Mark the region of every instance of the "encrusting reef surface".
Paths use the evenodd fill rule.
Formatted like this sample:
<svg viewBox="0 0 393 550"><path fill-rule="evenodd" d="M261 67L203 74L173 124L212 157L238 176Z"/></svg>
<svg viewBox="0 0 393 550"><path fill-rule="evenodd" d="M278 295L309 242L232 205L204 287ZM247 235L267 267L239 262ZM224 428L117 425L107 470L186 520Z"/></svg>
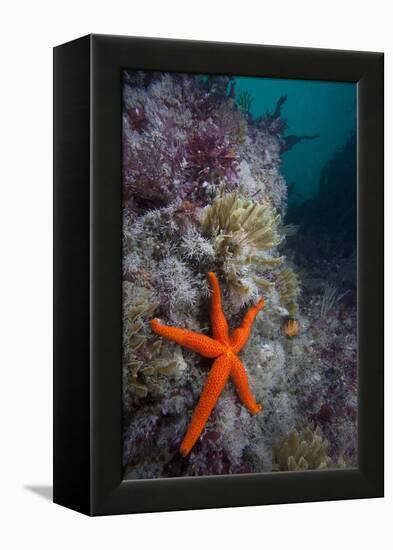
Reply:
<svg viewBox="0 0 393 550"><path fill-rule="evenodd" d="M123 454L124 476L129 479L277 471L284 470L348 467L356 465L357 395L356 372L356 307L353 287L342 289L337 278L337 263L295 263L299 252L293 242L300 238L301 226L286 224L287 185L279 170L283 154L297 140L285 138L286 124L280 112L286 97L280 98L272 112L255 119L250 114L251 97L235 97L235 82L228 77L123 71ZM263 412L254 416L243 405L233 384L227 383L197 443L185 458L178 451L213 362L156 335L149 324L156 317L161 323L211 336L209 272L217 274L222 293L222 305L231 330L239 324L247 309L263 297L266 303L254 322L250 337L240 356L255 400L263 405Z"/></svg>

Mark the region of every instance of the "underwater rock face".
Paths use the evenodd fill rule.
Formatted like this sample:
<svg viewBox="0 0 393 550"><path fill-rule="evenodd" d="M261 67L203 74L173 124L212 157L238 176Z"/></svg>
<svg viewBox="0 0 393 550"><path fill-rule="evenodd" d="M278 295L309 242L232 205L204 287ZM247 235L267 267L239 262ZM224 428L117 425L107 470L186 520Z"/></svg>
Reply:
<svg viewBox="0 0 393 550"><path fill-rule="evenodd" d="M285 223L287 185L280 172L283 137L286 126L279 109L255 121L248 110L252 99L244 95L239 104L234 97L234 82L227 77L123 71L123 456L124 476L129 479L274 471L275 451L296 429L301 433L310 422L318 426L332 468L340 459L348 466L356 465L356 312L339 293L329 299L323 311L321 291L307 284L311 275L301 272L293 262L289 242L295 233ZM185 459L178 451L213 362L159 337L150 329L150 320L156 316L162 323L211 335L210 298L207 275L211 270L218 275L223 295L223 307L231 329L238 325L247 309L263 296L266 305L256 318L248 343L240 355L255 399L264 406L263 412L253 417L239 400L232 382L227 383L197 443ZM282 326L296 317L297 333L288 338Z"/></svg>

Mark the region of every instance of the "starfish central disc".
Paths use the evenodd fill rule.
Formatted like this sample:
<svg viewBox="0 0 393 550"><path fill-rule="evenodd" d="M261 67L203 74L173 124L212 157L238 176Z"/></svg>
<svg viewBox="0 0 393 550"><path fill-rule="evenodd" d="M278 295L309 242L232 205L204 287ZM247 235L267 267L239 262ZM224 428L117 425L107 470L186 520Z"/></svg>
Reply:
<svg viewBox="0 0 393 550"><path fill-rule="evenodd" d="M200 397L191 419L189 426L180 447L180 452L184 457L188 455L199 438L220 395L226 383L230 377L235 385L240 399L252 414L258 414L262 409L262 405L256 403L250 388L245 368L238 355L246 343L250 335L251 328L257 314L264 306L263 298L254 306L249 309L239 327L230 334L228 324L222 309L220 285L215 273L209 272L208 276L212 287L211 316L213 338L184 329L162 325L157 318L151 321L151 328L156 334L174 342L205 357L214 359L213 363Z"/></svg>

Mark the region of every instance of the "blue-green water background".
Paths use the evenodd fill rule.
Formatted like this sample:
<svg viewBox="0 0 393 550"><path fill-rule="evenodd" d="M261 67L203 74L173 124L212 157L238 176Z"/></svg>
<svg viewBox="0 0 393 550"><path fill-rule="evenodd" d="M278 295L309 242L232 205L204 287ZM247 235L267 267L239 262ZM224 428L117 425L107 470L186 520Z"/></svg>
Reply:
<svg viewBox="0 0 393 550"><path fill-rule="evenodd" d="M285 135L308 135L319 134L318 139L301 141L289 151L283 154L282 172L291 191L287 201L302 201L311 197L318 191L321 171L333 154L345 144L351 134L356 131L356 83L346 83L248 77L235 77L235 91L237 96L247 90L254 98L250 111L254 118L274 111L278 99L285 95L287 99L282 108L282 116L287 119L288 126Z"/></svg>

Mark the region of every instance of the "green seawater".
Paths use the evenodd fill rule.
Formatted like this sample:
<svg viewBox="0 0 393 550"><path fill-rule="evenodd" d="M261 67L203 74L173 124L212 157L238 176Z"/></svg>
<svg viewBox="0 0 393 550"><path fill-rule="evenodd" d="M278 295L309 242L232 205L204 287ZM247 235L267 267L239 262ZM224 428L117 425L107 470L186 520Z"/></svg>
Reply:
<svg viewBox="0 0 393 550"><path fill-rule="evenodd" d="M253 117L259 117L269 112L274 112L277 101L282 96L288 96L282 108L282 115L287 121L288 127L283 135L307 135L320 134L315 140L306 140L297 144L289 151L283 154L282 171L290 190L287 202L301 202L313 196L319 188L322 169L336 151L342 148L356 129L357 96L355 83L350 83L247 77L235 77L236 99L243 92L248 91L252 96L251 113ZM356 163L356 155L347 161Z"/></svg>

